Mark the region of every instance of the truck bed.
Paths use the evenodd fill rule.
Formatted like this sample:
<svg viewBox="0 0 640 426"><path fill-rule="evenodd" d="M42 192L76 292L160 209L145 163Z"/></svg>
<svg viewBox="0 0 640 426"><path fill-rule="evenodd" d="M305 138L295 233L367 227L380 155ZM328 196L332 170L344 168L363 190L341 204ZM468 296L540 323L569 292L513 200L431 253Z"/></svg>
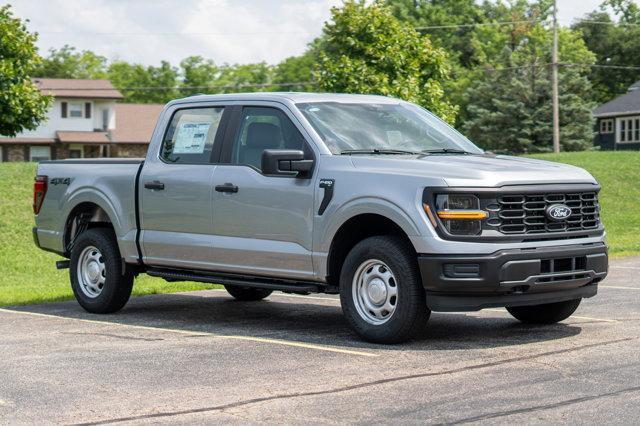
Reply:
<svg viewBox="0 0 640 426"><path fill-rule="evenodd" d="M99 207L113 224L122 256L129 262L135 263L139 257L136 243L138 206L136 192L138 174L144 161L143 159L101 159L75 159L42 161L37 167L37 175L47 176L48 185L46 196L39 213L36 217L36 239L41 248L62 254L66 252L69 241L65 233L67 218L74 212L90 206Z"/></svg>

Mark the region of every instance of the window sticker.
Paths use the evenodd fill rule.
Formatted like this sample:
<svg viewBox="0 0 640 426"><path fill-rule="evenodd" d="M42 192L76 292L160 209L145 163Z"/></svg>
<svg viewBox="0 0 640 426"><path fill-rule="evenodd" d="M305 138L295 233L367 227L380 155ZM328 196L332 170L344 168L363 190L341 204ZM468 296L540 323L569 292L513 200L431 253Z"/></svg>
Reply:
<svg viewBox="0 0 640 426"><path fill-rule="evenodd" d="M192 122L187 122L185 123L181 123L177 132L176 138L173 151L173 154L199 154L204 153L207 136L211 123L209 122L200 123Z"/></svg>
<svg viewBox="0 0 640 426"><path fill-rule="evenodd" d="M401 132L396 130L387 130L386 132L389 145L395 147L395 146L399 146L401 145L403 141L403 137Z"/></svg>

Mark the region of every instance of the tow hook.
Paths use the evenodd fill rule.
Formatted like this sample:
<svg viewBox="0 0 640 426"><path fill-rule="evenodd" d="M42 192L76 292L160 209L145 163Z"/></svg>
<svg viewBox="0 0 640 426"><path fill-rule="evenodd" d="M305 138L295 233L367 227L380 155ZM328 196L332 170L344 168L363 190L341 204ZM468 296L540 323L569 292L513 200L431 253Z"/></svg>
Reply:
<svg viewBox="0 0 640 426"><path fill-rule="evenodd" d="M70 266L70 260L59 260L61 261L56 261L56 268L60 270L63 269L68 269Z"/></svg>

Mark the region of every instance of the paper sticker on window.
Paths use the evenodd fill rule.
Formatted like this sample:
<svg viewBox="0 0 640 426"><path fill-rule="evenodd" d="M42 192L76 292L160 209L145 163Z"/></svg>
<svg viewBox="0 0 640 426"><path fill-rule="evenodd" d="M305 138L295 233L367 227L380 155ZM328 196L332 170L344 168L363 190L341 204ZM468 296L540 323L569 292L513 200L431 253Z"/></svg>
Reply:
<svg viewBox="0 0 640 426"><path fill-rule="evenodd" d="M400 131L392 130L391 130L386 131L386 132L389 145L394 146L398 146L402 144L403 140L402 134Z"/></svg>
<svg viewBox="0 0 640 426"><path fill-rule="evenodd" d="M211 123L182 123L179 127L174 145L173 154L199 154L204 153L207 136Z"/></svg>

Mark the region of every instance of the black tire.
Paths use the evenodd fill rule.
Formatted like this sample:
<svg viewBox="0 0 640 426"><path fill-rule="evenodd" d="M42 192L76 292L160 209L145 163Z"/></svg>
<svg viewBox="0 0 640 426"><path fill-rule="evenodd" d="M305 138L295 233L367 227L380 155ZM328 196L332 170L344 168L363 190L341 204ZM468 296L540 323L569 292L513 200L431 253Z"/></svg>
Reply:
<svg viewBox="0 0 640 426"><path fill-rule="evenodd" d="M506 307L507 311L515 318L524 323L531 324L553 324L565 320L573 314L581 303L581 298L568 301L530 306L512 307Z"/></svg>
<svg viewBox="0 0 640 426"><path fill-rule="evenodd" d="M273 290L257 288L236 286L232 286L224 285L227 292L237 300L242 301L259 301L269 296L273 291Z"/></svg>
<svg viewBox="0 0 640 426"><path fill-rule="evenodd" d="M407 242L398 237L392 236L375 236L366 239L355 245L347 256L342 268L340 278L340 298L343 312L354 331L366 341L377 343L398 343L411 339L424 329L430 315L427 305L415 254ZM385 271L387 265L394 277L392 286L397 286L397 295L395 301L395 309L385 322L381 324L375 324L365 318L367 314L358 312L357 302L362 309L362 303L355 300L353 287L355 275L359 273L359 269L368 273L365 264L372 261L380 261L384 263L383 268L378 270ZM390 292L386 291L382 297L389 301Z"/></svg>
<svg viewBox="0 0 640 426"><path fill-rule="evenodd" d="M130 297L134 279L134 274L128 270L123 271L123 265L115 234L110 228L94 228L84 232L77 237L71 253L70 264L70 281L76 300L88 312L100 314L112 313L118 311L126 304ZM87 292L91 293L78 277L80 257L86 249L92 247L97 248L101 262L104 266L104 282L98 295L90 296Z"/></svg>

